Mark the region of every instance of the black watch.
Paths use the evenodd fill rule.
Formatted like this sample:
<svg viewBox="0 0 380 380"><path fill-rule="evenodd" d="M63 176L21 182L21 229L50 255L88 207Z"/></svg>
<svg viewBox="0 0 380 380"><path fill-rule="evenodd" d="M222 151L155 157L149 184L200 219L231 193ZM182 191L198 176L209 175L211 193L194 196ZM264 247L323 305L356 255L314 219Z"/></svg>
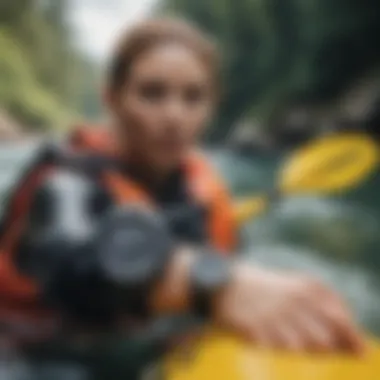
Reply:
<svg viewBox="0 0 380 380"><path fill-rule="evenodd" d="M198 316L206 318L210 316L213 297L229 283L231 278L231 261L212 250L203 251L197 259L193 266L191 273L192 301L193 310Z"/></svg>

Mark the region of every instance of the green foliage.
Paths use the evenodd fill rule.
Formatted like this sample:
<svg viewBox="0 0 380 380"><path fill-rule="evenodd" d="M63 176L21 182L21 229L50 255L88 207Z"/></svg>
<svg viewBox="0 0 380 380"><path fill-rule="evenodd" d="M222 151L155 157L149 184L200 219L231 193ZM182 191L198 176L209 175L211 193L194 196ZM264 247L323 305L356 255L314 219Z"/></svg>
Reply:
<svg viewBox="0 0 380 380"><path fill-rule="evenodd" d="M223 138L238 119L247 114L252 114L261 119L271 117L279 107L300 100L314 102L328 101L341 93L358 76L379 65L380 59L380 49L377 42L377 37L380 33L380 3L375 0L354 1L356 0L217 0L210 1L193 0L166 0L162 11L182 15L194 21L204 29L217 37L224 57L226 91L215 136Z"/></svg>
<svg viewBox="0 0 380 380"><path fill-rule="evenodd" d="M0 20L3 27L0 31L0 105L28 127L40 129L51 128L58 128L67 124L71 118L80 113L85 114L91 102L92 115L96 114L99 107L96 98L92 95L95 91L97 71L73 46L71 39L71 32L67 26L65 0L44 1L28 0L17 0L1 6Z"/></svg>
<svg viewBox="0 0 380 380"><path fill-rule="evenodd" d="M65 121L67 115L64 109L59 102L48 90L40 85L30 66L27 63L26 57L16 42L5 33L0 31L0 51L2 51L2 58L0 61L0 76L1 80L0 93L0 104L14 115L28 123L31 128L48 128L54 126L58 126Z"/></svg>

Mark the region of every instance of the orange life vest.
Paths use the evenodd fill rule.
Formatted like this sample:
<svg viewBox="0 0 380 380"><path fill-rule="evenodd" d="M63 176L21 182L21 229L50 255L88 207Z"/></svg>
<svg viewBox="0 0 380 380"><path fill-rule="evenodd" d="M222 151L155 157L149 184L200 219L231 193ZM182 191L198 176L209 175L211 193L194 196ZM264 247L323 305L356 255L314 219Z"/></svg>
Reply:
<svg viewBox="0 0 380 380"><path fill-rule="evenodd" d="M48 162L42 165L36 165L22 180L22 185L18 187L12 196L4 228L0 237L0 321L5 316L23 310L29 317L33 315L37 318L46 315L43 307L40 303L40 294L38 286L32 280L19 272L15 264L14 252L24 226L34 191L41 181L56 166ZM208 234L213 245L221 252L227 254L233 251L236 242L235 235L236 231L234 222L232 205L228 193L206 160L198 153L190 154L185 163L188 187L194 201L198 202L208 210ZM154 207L153 202L139 185L116 171L106 171L100 175L104 185L119 204L135 202ZM69 140L72 144L67 147L78 152L89 152L104 153L109 152L110 141L103 130L92 132L88 130L79 130Z"/></svg>

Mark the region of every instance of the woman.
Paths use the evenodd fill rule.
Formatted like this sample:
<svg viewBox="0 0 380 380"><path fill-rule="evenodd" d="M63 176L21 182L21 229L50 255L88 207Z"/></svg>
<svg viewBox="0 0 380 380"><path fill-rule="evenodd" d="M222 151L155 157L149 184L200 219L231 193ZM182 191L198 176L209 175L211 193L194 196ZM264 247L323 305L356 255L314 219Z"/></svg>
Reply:
<svg viewBox="0 0 380 380"><path fill-rule="evenodd" d="M134 323L162 315L191 312L207 318L261 346L294 350L310 350L363 352L363 342L357 328L339 297L318 282L302 274L273 272L228 259L225 253L233 251L235 232L230 201L223 187L203 158L193 150L216 108L219 94L218 62L214 47L203 34L185 22L169 20L148 20L136 26L122 37L111 62L105 100L113 121L109 131L85 132L73 139L77 153L44 154L28 173L22 192L17 192L9 211L10 218L3 234L4 259L2 277L12 297L26 302L29 311L45 309L80 326L132 331ZM119 212L121 205L136 204L143 207ZM165 220L165 227L152 221L158 213ZM135 222L145 234L141 240L136 236ZM114 228L122 229L115 239ZM14 225L22 226L15 232Z"/></svg>

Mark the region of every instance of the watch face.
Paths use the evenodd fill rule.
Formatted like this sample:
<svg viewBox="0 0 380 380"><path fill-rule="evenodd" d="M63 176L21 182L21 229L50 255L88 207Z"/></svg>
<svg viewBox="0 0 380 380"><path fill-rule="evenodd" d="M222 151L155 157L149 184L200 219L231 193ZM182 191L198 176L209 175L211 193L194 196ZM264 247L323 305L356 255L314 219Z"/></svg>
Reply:
<svg viewBox="0 0 380 380"><path fill-rule="evenodd" d="M230 268L229 264L225 259L220 257L213 253L206 253L204 257L199 260L194 272L194 280L196 281L196 285L206 290L210 290L217 289L225 285L229 281L230 275Z"/></svg>

